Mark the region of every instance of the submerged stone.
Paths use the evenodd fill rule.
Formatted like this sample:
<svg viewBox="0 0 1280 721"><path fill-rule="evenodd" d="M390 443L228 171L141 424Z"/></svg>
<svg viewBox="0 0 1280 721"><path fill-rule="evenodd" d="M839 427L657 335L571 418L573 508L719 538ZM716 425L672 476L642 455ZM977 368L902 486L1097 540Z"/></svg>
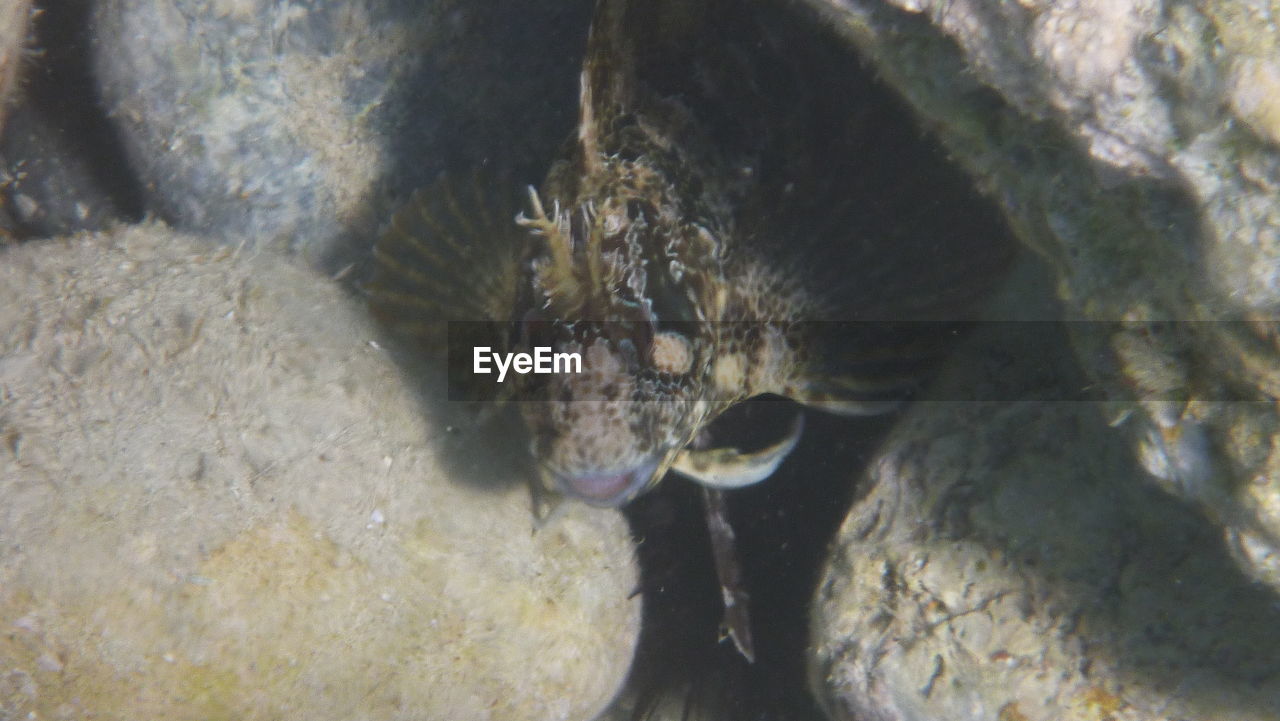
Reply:
<svg viewBox="0 0 1280 721"><path fill-rule="evenodd" d="M1068 342L1057 323L1016 322L986 325L967 341L940 382L943 390L986 386L994 400L915 404L868 465L869 492L855 503L834 544L812 607L811 679L815 693L832 718L898 721L1094 721L1102 717L1130 721L1264 721L1280 714L1280 666L1275 655L1280 619L1273 593L1232 565L1218 529L1190 506L1155 489L1098 406L1079 395L1083 378L1070 361ZM1016 302L1027 307L1037 295L1024 285Z"/></svg>
<svg viewBox="0 0 1280 721"><path fill-rule="evenodd" d="M1149 1L1024 3L808 0L856 45L1000 204L1019 238L1047 258L1067 319L1089 321L1073 325L1077 353L1086 369L1112 400L1130 404L1111 417L1155 480L1170 493L1195 502L1216 519L1242 568L1272 588L1280 587L1280 420L1275 403L1280 394L1280 148L1275 144L1274 59L1280 46L1280 24L1256 4L1217 0L1168 6Z"/></svg>
<svg viewBox="0 0 1280 721"><path fill-rule="evenodd" d="M0 656L6 664L0 716L80 714L103 718L308 718L591 719L613 697L627 672L638 632L639 600L629 597L636 582L630 535L618 514L576 507L534 534L528 492L516 470L498 463L462 471L446 465L443 439L476 432L466 427L449 431L425 418L415 389L389 357L360 304L326 279L267 253L237 253L148 223L108 234L71 236L7 249L0 264L0 496L0 579Z"/></svg>

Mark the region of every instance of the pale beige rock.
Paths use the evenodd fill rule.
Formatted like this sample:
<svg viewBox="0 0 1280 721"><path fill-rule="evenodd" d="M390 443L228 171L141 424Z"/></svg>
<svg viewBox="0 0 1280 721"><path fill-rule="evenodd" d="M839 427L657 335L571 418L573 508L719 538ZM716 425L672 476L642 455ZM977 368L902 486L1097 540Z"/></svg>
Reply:
<svg viewBox="0 0 1280 721"><path fill-rule="evenodd" d="M19 82L24 50L28 37L29 22L31 13L29 0L7 0L0 3L0 134L2 134L11 108L15 103ZM11 217L12 211L8 208L0 207L0 241L3 241L15 225ZM8 175L0 169L0 176Z"/></svg>
<svg viewBox="0 0 1280 721"><path fill-rule="evenodd" d="M132 719L590 719L613 698L629 665L640 622L631 541L620 515L574 505L557 522L533 534L528 493L512 468L476 467L469 478L442 471L444 430L426 418L418 394L377 341L360 302L328 280L267 254L250 257L151 225L22 245L0 254L0 586L0 717Z"/></svg>
<svg viewBox="0 0 1280 721"><path fill-rule="evenodd" d="M1166 491L1200 504L1220 525L1243 569L1280 590L1280 382L1280 123L1276 105L1280 26L1273 4L1233 0L1163 3L1152 0L1067 0L1059 2L808 0L863 51L881 75L903 93L937 135L1003 207L1017 235L1049 260L1069 319L1091 321L1076 326L1078 353L1093 378L1117 400L1137 401L1110 418L1130 438L1136 456Z"/></svg>
<svg viewBox="0 0 1280 721"><path fill-rule="evenodd" d="M1231 563L1216 528L1193 510L1153 487L1095 403L1059 400L1083 378L1070 365L1067 342L1057 325L1014 323L989 325L968 341L942 382L941 398L958 389L986 388L993 401L920 403L908 411L869 466L870 492L855 504L839 533L811 609L813 690L833 719L865 721L1265 721L1280 718L1280 609L1271 590L1252 581ZM1026 285L1013 298L1025 306L1036 295Z"/></svg>
<svg viewBox="0 0 1280 721"><path fill-rule="evenodd" d="M12 93L18 86L19 71L22 65L24 49L28 38L28 30L31 13L30 0L7 0L0 4L0 129L2 129L9 105L12 101Z"/></svg>

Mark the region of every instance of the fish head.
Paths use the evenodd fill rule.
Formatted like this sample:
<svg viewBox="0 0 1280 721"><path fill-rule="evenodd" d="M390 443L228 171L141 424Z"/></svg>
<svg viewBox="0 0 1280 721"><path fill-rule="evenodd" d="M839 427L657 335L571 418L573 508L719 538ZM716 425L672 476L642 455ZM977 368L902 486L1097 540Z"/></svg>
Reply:
<svg viewBox="0 0 1280 721"><path fill-rule="evenodd" d="M581 358L581 372L551 373L520 405L531 439L531 450L546 488L595 506L620 507L659 482L678 454L707 422L712 406L702 398L700 384L693 375L692 341L673 330L651 334L624 322L578 323L563 327L567 340L552 345L556 353L575 354Z"/></svg>
<svg viewBox="0 0 1280 721"><path fill-rule="evenodd" d="M532 214L520 222L542 239L529 267L533 310L525 316L520 345L548 347L556 354L573 353L581 359L578 372L554 373L532 382L521 409L532 436L532 452L548 488L597 506L621 506L658 482L680 452L715 413L704 378L715 339L699 274L686 268L689 243L707 243L707 230L672 221L660 197L616 183L566 204L552 201L547 209L531 189ZM614 177L636 177L636 172L617 172ZM700 252L697 259L713 258L712 252Z"/></svg>

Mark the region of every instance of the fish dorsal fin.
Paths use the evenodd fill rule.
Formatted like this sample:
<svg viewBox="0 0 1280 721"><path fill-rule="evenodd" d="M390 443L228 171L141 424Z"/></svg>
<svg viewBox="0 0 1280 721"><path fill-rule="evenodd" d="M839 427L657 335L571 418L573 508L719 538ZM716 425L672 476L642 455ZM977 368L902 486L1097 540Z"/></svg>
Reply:
<svg viewBox="0 0 1280 721"><path fill-rule="evenodd" d="M625 111L631 102L634 80L634 54L631 41L625 31L629 0L597 0L588 37L586 56L580 78L578 141L587 172L600 169L602 140L612 119Z"/></svg>
<svg viewBox="0 0 1280 721"><path fill-rule="evenodd" d="M762 481L771 475L796 446L803 431L803 414L798 414L786 435L767 447L754 452L744 452L734 448L715 448L699 450L685 449L678 453L672 465L672 470L705 486L721 490L744 487Z"/></svg>

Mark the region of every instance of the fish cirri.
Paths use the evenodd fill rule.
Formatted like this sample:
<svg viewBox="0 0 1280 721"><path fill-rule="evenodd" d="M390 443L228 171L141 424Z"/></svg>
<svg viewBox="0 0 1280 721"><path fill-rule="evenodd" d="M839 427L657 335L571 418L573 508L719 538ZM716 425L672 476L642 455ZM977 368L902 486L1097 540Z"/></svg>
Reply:
<svg viewBox="0 0 1280 721"><path fill-rule="evenodd" d="M704 444L704 431L726 408L752 397L770 393L829 411L860 415L889 409L909 393L922 367L936 357L950 328L1004 261L1004 253L956 238L945 217L904 224L898 238L869 237L850 179L857 176L856 117L827 119L823 130L802 119L820 95L787 79L748 76L753 61L734 62L772 43L776 57L787 57L785 41L764 31L755 46L724 42L721 51L694 53L691 32L662 34L661 4L599 0L594 15L581 74L577 127L540 185L516 195L469 176L448 176L416 194L374 250L378 268L372 294L376 310L390 325L417 331L444 320L491 323L494 349L507 353L544 345L582 358L582 372L508 378L505 397L519 399L540 484L547 490L600 506L620 506L656 484L670 470L720 490L766 479L793 447L801 431L800 416L764 448L746 451ZM734 9L707 2L701 18L704 25ZM912 213L911 202L892 206Z"/></svg>

